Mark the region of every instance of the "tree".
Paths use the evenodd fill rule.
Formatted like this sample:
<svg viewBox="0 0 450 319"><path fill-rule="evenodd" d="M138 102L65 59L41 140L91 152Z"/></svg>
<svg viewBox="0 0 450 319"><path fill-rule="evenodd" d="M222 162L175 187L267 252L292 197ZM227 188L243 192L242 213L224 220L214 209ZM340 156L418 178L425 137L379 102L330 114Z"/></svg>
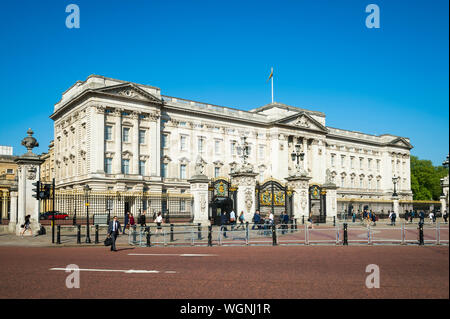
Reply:
<svg viewBox="0 0 450 319"><path fill-rule="evenodd" d="M440 179L448 175L448 170L441 166L433 166L432 162L428 160L421 160L415 156L411 156L410 162L411 170L411 189L413 193L413 200L439 200L441 193Z"/></svg>

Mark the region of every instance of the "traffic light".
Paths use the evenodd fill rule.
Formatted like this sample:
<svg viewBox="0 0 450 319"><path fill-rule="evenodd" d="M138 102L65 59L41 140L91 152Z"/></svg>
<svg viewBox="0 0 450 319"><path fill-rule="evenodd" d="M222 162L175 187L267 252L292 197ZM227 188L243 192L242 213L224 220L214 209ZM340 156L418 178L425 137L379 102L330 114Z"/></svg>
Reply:
<svg viewBox="0 0 450 319"><path fill-rule="evenodd" d="M33 188L32 190L35 194L31 195L34 197L38 200L40 199L40 191L41 185L40 181L38 181L34 183L31 184L37 188Z"/></svg>
<svg viewBox="0 0 450 319"><path fill-rule="evenodd" d="M41 199L49 199L50 197L51 184L44 184L44 188L43 192L41 192L42 194Z"/></svg>

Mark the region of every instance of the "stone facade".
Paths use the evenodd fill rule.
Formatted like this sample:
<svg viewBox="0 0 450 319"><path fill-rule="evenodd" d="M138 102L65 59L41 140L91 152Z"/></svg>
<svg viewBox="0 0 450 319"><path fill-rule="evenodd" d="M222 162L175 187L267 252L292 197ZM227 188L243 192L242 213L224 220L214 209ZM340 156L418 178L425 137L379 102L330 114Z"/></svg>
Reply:
<svg viewBox="0 0 450 319"><path fill-rule="evenodd" d="M57 187L61 189L76 189L87 183L95 190L143 191L160 192L164 189L176 193L183 189L190 193L188 179L195 175L195 163L199 156L204 162L204 174L209 178L231 175L240 163L239 151L242 136L246 136L250 147L248 162L252 165L258 183L271 178L286 183L286 178L293 175L295 165L290 155L299 143L304 156L303 166L309 177L309 184L323 185L326 181L326 170L329 170L332 183L336 184L337 211L343 210L346 202L353 200L384 201L392 208L393 176L399 177L397 188L400 200L413 200L410 185L410 150L412 146L408 138L385 134L379 136L327 127L325 114L279 103L274 103L246 111L162 95L160 88L117 80L92 74L84 81L78 81L64 93L50 117L54 120L54 162Z"/></svg>

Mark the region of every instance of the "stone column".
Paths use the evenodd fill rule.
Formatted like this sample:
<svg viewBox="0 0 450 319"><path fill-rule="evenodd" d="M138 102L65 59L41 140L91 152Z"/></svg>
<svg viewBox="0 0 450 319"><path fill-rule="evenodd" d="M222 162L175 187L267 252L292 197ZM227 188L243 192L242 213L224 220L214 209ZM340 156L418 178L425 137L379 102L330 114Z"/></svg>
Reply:
<svg viewBox="0 0 450 319"><path fill-rule="evenodd" d="M323 185L323 188L326 192L326 218L332 220L334 216L335 217L337 218L337 208L338 210L337 201L337 187L335 184L331 183L327 183Z"/></svg>
<svg viewBox="0 0 450 319"><path fill-rule="evenodd" d="M440 196L441 208L441 214L443 215L445 212L446 210L448 213L449 205L448 201L449 191L449 176L447 176L442 179L442 196Z"/></svg>
<svg viewBox="0 0 450 319"><path fill-rule="evenodd" d="M115 121L114 134L114 156L112 166L112 173L115 174L121 174L122 147L122 113L123 109L116 109L113 114L114 114Z"/></svg>
<svg viewBox="0 0 450 319"><path fill-rule="evenodd" d="M197 174L187 181L190 183L190 191L193 197L193 208L192 206L194 216L193 220L193 224L200 223L203 225L210 225L210 222L208 218L208 186L209 180L207 176L202 174Z"/></svg>
<svg viewBox="0 0 450 319"><path fill-rule="evenodd" d="M292 176L285 179L288 181L288 187L293 190L293 214L292 218L296 220L297 224L301 223L302 216L305 216L305 222L309 216L309 181L312 177L304 176Z"/></svg>
<svg viewBox="0 0 450 319"><path fill-rule="evenodd" d="M397 221L399 218L399 198L398 196L394 196L392 197L393 203L393 210L396 215Z"/></svg>
<svg viewBox="0 0 450 319"><path fill-rule="evenodd" d="M133 174L139 174L139 157L140 159L139 152L140 145L139 142L139 118L140 112L132 112L131 115L133 127L132 140L132 154L133 152L132 163L130 163L132 169L129 171Z"/></svg>
<svg viewBox="0 0 450 319"><path fill-rule="evenodd" d="M249 172L237 172L233 174L230 174L233 180L233 184L238 186L237 193L236 214L236 218L239 216L241 211L243 211L245 220L251 221L255 212L256 208L255 196L256 184L256 179L257 173Z"/></svg>
<svg viewBox="0 0 450 319"><path fill-rule="evenodd" d="M18 215L16 227L16 235L20 235L22 228L19 226L24 223L26 214L30 216L31 227L33 235L37 235L40 230L41 226L39 222L39 201L33 197L33 190L34 186L32 184L38 181L40 177L40 165L45 161L40 159L38 155L32 153L32 148L39 146L39 145L34 137L32 137L33 132L30 128L27 133L30 136L23 138L22 143L28 150L28 152L17 158L15 162L18 166ZM26 235L30 234L28 231Z"/></svg>
<svg viewBox="0 0 450 319"><path fill-rule="evenodd" d="M16 231L17 217L18 210L17 212L17 204L18 194L17 190L11 190L10 195L11 206L10 215L10 220L8 226L8 232L13 233L17 232Z"/></svg>

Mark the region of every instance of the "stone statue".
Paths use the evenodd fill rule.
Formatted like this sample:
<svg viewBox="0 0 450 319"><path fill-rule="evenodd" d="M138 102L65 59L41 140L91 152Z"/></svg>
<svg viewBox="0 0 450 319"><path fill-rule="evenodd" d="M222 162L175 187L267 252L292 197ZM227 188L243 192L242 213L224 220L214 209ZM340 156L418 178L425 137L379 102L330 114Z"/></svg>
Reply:
<svg viewBox="0 0 450 319"><path fill-rule="evenodd" d="M198 156L197 159L195 166L195 175L203 175L204 163L203 158L202 160L201 156Z"/></svg>

